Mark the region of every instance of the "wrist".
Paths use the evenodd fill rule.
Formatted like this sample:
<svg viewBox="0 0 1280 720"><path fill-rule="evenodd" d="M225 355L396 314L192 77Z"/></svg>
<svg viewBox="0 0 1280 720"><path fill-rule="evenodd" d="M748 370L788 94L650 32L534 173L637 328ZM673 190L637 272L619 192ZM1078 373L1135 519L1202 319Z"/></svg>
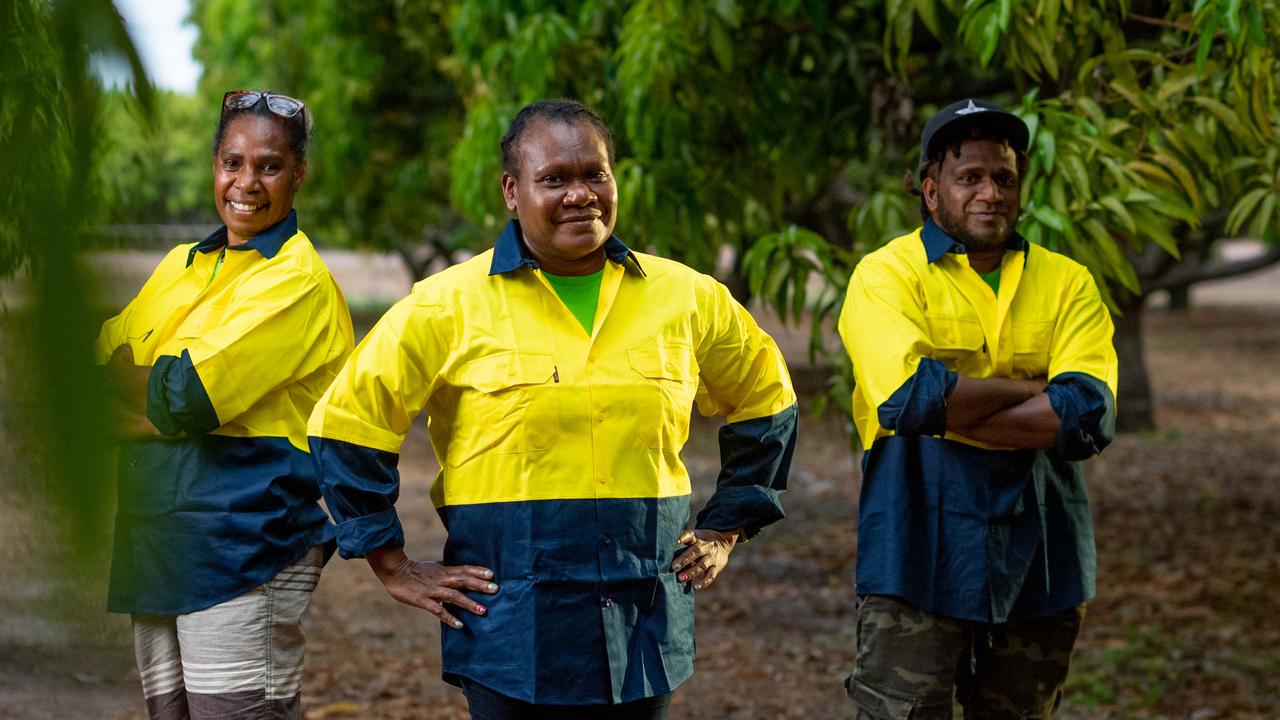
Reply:
<svg viewBox="0 0 1280 720"><path fill-rule="evenodd" d="M394 575L398 570L408 560L402 545L392 547L382 547L369 552L366 557L367 562L376 575L380 578Z"/></svg>

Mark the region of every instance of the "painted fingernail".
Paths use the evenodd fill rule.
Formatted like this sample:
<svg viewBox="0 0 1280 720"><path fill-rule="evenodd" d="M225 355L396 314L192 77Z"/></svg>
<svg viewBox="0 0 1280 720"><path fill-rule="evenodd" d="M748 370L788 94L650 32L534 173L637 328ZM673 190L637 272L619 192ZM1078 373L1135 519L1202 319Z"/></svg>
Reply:
<svg viewBox="0 0 1280 720"><path fill-rule="evenodd" d="M490 570L485 570L484 573L484 577L488 578L492 578L494 573Z"/></svg>
<svg viewBox="0 0 1280 720"><path fill-rule="evenodd" d="M694 588L699 590L702 589L703 585L702 583L695 583Z"/></svg>
<svg viewBox="0 0 1280 720"><path fill-rule="evenodd" d="M475 608L475 612L479 614L482 614L486 612L486 608L485 607L480 605L476 605Z"/></svg>
<svg viewBox="0 0 1280 720"><path fill-rule="evenodd" d="M463 623L459 620L454 620L453 625L454 628L460 629L463 627Z"/></svg>
<svg viewBox="0 0 1280 720"><path fill-rule="evenodd" d="M679 576L679 580L682 582L687 582L688 580L688 576L683 574Z"/></svg>
<svg viewBox="0 0 1280 720"><path fill-rule="evenodd" d="M489 592L493 592L497 590L498 586L497 585L493 583L488 583L490 584L487 584L486 588Z"/></svg>
<svg viewBox="0 0 1280 720"><path fill-rule="evenodd" d="M673 564L673 569L674 571L678 571L681 567L681 563L678 562Z"/></svg>

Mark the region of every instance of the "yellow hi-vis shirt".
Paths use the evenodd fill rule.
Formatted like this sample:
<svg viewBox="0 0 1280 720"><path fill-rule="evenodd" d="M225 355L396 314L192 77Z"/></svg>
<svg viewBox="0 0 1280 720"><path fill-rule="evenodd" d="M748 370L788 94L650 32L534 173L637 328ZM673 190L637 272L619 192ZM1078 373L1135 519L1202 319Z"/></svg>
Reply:
<svg viewBox="0 0 1280 720"><path fill-rule="evenodd" d="M494 569L500 593L483 599L487 613L468 618L465 630L442 632L445 679L468 677L510 697L530 702L558 704L625 702L669 691L691 674L693 653L692 596L669 569L689 513L690 478L681 457L695 400L701 413L729 417L721 433L723 467L714 493L698 516L699 527L753 532L783 516L780 502L795 438L795 395L782 357L776 346L720 283L671 260L632 253L616 238L610 238L594 323L589 334L562 302L522 245L514 220L491 250L418 283L364 339L311 416L310 431L328 507L337 519L339 548L348 557L405 542L393 507L398 491L397 454L416 414L426 410L430 440L441 467L430 494L448 530L446 564L473 563Z"/></svg>
<svg viewBox="0 0 1280 720"><path fill-rule="evenodd" d="M973 378L999 377L1025 379L1056 376L1070 372L1086 374L1105 383L1113 396L1116 391L1117 367L1110 317L1086 268L1067 257L1027 243L1006 252L1000 266L999 296L969 265L966 253L930 250L918 230L865 257L855 269L838 327L855 366L854 421L866 450L879 438L894 433L882 425L877 410L916 373L921 358L939 359L951 371ZM946 438L981 446L978 442L949 432Z"/></svg>
<svg viewBox="0 0 1280 720"><path fill-rule="evenodd" d="M333 379L354 344L352 324L341 291L291 213L285 220L240 246L228 247L225 227L198 243L177 246L162 260L136 297L116 316L103 323L95 350L103 363L121 346L130 346L136 364L151 367L147 395L147 417L167 437L130 442L121 450L119 497L109 608L115 611L178 614L209 607L260 585L315 545L331 540L334 531L322 508L306 437L306 421L314 404ZM222 267L215 273L215 264L225 251Z"/></svg>

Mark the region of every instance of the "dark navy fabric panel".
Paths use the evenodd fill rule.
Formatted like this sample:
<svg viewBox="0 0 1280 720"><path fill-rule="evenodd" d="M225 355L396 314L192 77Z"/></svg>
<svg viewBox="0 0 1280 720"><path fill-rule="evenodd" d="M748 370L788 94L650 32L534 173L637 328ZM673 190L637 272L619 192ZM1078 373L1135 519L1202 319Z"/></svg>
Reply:
<svg viewBox="0 0 1280 720"><path fill-rule="evenodd" d="M1055 412L1061 420L1054 451L1062 460L1073 461L1089 459L1102 451L1114 438L1116 413L1115 400L1108 386L1102 381L1087 374L1071 372L1058 375L1050 382L1045 391Z"/></svg>
<svg viewBox="0 0 1280 720"><path fill-rule="evenodd" d="M671 691L693 672L693 595L670 571L680 532L689 520L688 495L669 498L550 500L447 506L438 510L449 532L444 555L445 564L474 564L493 569L500 591L494 596L475 596L489 611L483 616L466 616L463 630L441 632L445 679L469 678L511 698L541 704L596 704L626 702Z"/></svg>
<svg viewBox="0 0 1280 720"><path fill-rule="evenodd" d="M147 440L128 443L121 447L117 517L108 605L110 611L170 615L190 613L229 600L267 581L314 546L331 542L334 528L318 502L319 495L310 457L283 438L241 438L205 435L181 440Z"/></svg>
<svg viewBox="0 0 1280 720"><path fill-rule="evenodd" d="M876 409L880 426L901 435L917 435L940 436L945 434L947 425L947 407L946 400L958 381L958 375L950 370L940 361L922 356L914 374Z"/></svg>
<svg viewBox="0 0 1280 720"><path fill-rule="evenodd" d="M921 233L921 238L926 254L927 261L931 264L943 258L948 253L966 254L967 250L964 244L958 242L929 218L924 221ZM1005 249L1015 251L1028 251L1029 243L1019 233L1015 232L1010 235L1005 244Z"/></svg>
<svg viewBox="0 0 1280 720"><path fill-rule="evenodd" d="M147 404L147 417L162 434L172 436L184 433L191 436L202 435L216 429L221 425L207 392L195 369L188 351L184 349L180 357L170 356L161 356L157 358L148 377Z"/></svg>
<svg viewBox="0 0 1280 720"><path fill-rule="evenodd" d="M274 258L286 242L298 233L297 210L290 210L289 214L277 224L253 237L240 246L230 246L228 250L243 250L250 249L255 250L268 259Z"/></svg>
<svg viewBox="0 0 1280 720"><path fill-rule="evenodd" d="M185 267L190 267L193 263L196 252L206 254L226 248L232 250L255 250L268 259L274 258L286 242L298 233L297 211L292 209L285 219L239 246L228 247L228 230L224 224L190 249Z"/></svg>
<svg viewBox="0 0 1280 720"><path fill-rule="evenodd" d="M337 523L337 541L340 554L345 558L360 558L379 548L403 546L405 541L403 531L394 506L399 494L398 454L342 441L311 436L309 442L319 481L319 485L329 511Z"/></svg>
<svg viewBox="0 0 1280 720"><path fill-rule="evenodd" d="M971 620L1002 622L1011 618L1042 617L1079 604L1093 595L1095 565L1092 525L1080 467L1032 450L995 451L933 437L895 435L876 440L865 461L859 513L857 586L859 594L879 594L899 596L931 613Z"/></svg>
<svg viewBox="0 0 1280 720"><path fill-rule="evenodd" d="M539 264L527 250L524 244L518 220L510 219L496 241L491 261L490 275L509 273L522 267L538 268ZM604 242L603 249L607 258L614 263L623 264L629 259L643 278L645 274L634 254L617 235L612 235Z"/></svg>
<svg viewBox="0 0 1280 720"><path fill-rule="evenodd" d="M722 464L717 483L717 489L697 515L697 527L725 531L743 529L748 537L754 536L764 527L782 519L785 515L779 496L785 490L797 438L797 404L771 416L726 424L718 431Z"/></svg>

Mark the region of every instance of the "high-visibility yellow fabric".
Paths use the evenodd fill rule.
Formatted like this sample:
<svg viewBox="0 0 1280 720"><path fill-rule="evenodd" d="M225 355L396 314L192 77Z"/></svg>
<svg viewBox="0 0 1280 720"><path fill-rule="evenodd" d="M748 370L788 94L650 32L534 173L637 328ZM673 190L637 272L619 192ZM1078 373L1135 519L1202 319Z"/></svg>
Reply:
<svg viewBox="0 0 1280 720"><path fill-rule="evenodd" d="M1067 372L1083 373L1103 381L1114 395L1117 381L1111 319L1086 268L1064 256L1030 244L1026 250L1007 250L1001 263L998 295L973 271L965 253L948 253L930 263L919 229L866 256L855 269L838 328L856 367L857 384L853 394L854 421L866 450L879 438L893 433L880 426L877 409L914 375L923 356L942 361L949 370L971 378L1052 378ZM948 431L946 438L985 448L981 443Z"/></svg>
<svg viewBox="0 0 1280 720"><path fill-rule="evenodd" d="M553 499L658 498L689 494L689 476L678 454L688 436L689 409L696 400L701 413L727 415L730 422L768 417L789 409L796 399L778 348L720 283L679 264L656 256L637 254L639 265L606 262L594 322L589 337L538 270L489 275L493 249L416 284L411 294L393 307L363 341L311 415L310 435L398 453L413 417L429 405L429 436L442 469L431 491L436 506Z"/></svg>
<svg viewBox="0 0 1280 720"><path fill-rule="evenodd" d="M297 231L271 258L247 248L230 248L213 275L222 253L198 251L195 244L179 245L167 254L135 298L117 315L104 323L95 347L99 362L105 362L119 346L129 345L137 365L152 366L160 356L178 356L187 351L221 425L212 434L239 437L286 437L294 447L307 452L306 423L314 400L329 385L355 339L344 297L304 233Z"/></svg>

